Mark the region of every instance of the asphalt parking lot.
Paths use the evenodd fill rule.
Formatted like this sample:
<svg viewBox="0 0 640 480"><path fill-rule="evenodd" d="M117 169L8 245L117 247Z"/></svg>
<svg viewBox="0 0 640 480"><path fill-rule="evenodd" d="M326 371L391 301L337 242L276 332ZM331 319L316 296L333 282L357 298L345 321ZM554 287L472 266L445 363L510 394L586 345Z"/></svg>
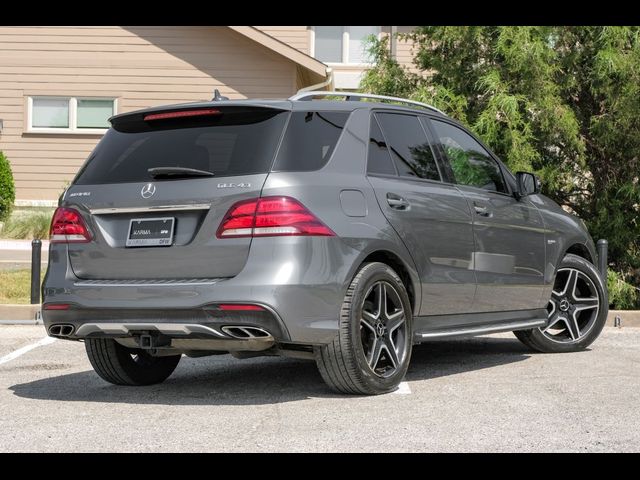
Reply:
<svg viewBox="0 0 640 480"><path fill-rule="evenodd" d="M82 344L62 341L47 342L11 360L10 354L44 339L43 327L0 325L0 451L146 451L490 451L640 451L640 328L608 328L588 352L548 355L530 353L510 333L465 340L435 342L415 347L408 375L399 392L377 397L346 397L328 392L312 362L277 358L237 360L227 355L197 359L183 358L175 373L163 384L144 388L119 387L106 384L92 372Z"/></svg>

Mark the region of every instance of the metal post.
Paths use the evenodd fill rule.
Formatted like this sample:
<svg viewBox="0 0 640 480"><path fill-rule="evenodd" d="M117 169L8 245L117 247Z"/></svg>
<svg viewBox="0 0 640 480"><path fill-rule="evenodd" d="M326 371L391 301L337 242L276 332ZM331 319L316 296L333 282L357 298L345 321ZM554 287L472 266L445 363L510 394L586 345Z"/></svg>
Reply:
<svg viewBox="0 0 640 480"><path fill-rule="evenodd" d="M598 269L606 284L607 275L608 259L608 241L605 239L601 239L597 241L598 265Z"/></svg>
<svg viewBox="0 0 640 480"><path fill-rule="evenodd" d="M31 274L31 304L40 304L40 286L41 264L41 256L42 242L35 238L32 242Z"/></svg>

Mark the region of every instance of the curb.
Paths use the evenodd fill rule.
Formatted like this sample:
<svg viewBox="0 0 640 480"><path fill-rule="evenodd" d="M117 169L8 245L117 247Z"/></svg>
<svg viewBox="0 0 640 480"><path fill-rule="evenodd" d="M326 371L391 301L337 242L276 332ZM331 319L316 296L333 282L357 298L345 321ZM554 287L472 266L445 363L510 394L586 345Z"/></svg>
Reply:
<svg viewBox="0 0 640 480"><path fill-rule="evenodd" d="M606 326L629 327L640 328L640 310L610 310L607 319ZM616 317L619 318L619 325L616 321Z"/></svg>
<svg viewBox="0 0 640 480"><path fill-rule="evenodd" d="M32 304L0 304L0 320L4 324L14 321L17 321L21 324L26 321L33 322L33 325L37 323L36 317L39 320L40 304L30 305Z"/></svg>
<svg viewBox="0 0 640 480"><path fill-rule="evenodd" d="M23 250L31 251L32 247L31 244L32 240L0 240L0 250L4 250L25 251ZM49 246L49 240L42 240L42 250L48 250Z"/></svg>

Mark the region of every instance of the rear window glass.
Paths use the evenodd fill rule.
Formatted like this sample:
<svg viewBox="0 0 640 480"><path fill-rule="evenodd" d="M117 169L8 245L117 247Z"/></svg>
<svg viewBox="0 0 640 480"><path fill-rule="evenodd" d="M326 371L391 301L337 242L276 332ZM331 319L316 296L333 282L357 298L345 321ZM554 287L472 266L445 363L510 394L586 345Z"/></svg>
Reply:
<svg viewBox="0 0 640 480"><path fill-rule="evenodd" d="M371 174L375 174L396 175L396 171L391 159L391 157L386 143L379 126L374 116L371 119L370 134L368 156L367 172Z"/></svg>
<svg viewBox="0 0 640 480"><path fill-rule="evenodd" d="M441 179L432 150L424 130L419 122L418 118L414 116L401 114L384 113L377 115L380 125L389 144L390 151L400 176L426 179L440 181Z"/></svg>
<svg viewBox="0 0 640 480"><path fill-rule="evenodd" d="M182 167L213 172L218 177L266 173L270 168L288 113L279 110L243 107L220 109L220 114L197 117L144 121L143 114L124 118L121 123L116 122L96 147L75 179L74 184L95 184L137 182L153 180L147 169L161 167Z"/></svg>
<svg viewBox="0 0 640 480"><path fill-rule="evenodd" d="M327 163L333 152L348 118L350 112L296 112L292 113L274 168L277 171L312 171L320 169Z"/></svg>

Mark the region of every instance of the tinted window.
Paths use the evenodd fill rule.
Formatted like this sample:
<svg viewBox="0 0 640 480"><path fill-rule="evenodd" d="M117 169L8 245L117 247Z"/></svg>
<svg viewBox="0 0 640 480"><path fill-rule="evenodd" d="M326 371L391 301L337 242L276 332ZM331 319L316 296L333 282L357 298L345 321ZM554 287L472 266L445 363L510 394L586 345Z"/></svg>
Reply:
<svg viewBox="0 0 640 480"><path fill-rule="evenodd" d="M268 109L252 109L244 107L221 109L219 114L196 117L144 121L144 114L136 114L117 121L98 144L79 173L74 184L96 184L151 181L152 177L148 172L149 168L177 166L210 171L218 177L264 173L269 170L287 116L286 112Z"/></svg>
<svg viewBox="0 0 640 480"><path fill-rule="evenodd" d="M432 120L435 131L450 163L456 183L481 188L487 190L501 192L507 192L499 166L495 160L491 158L488 152L471 136L459 128L444 122Z"/></svg>
<svg viewBox="0 0 640 480"><path fill-rule="evenodd" d="M390 152L399 173L402 176L435 180L441 180L432 150L430 146L425 133L417 117L409 115L383 113L377 116L389 146Z"/></svg>
<svg viewBox="0 0 640 480"><path fill-rule="evenodd" d="M274 170L279 171L313 171L322 168L328 161L331 156L350 113L348 112L294 112L291 116L283 141L278 154Z"/></svg>
<svg viewBox="0 0 640 480"><path fill-rule="evenodd" d="M389 151L379 126L374 116L371 117L370 136L368 152L367 173L378 174L397 175L396 171L393 165Z"/></svg>

